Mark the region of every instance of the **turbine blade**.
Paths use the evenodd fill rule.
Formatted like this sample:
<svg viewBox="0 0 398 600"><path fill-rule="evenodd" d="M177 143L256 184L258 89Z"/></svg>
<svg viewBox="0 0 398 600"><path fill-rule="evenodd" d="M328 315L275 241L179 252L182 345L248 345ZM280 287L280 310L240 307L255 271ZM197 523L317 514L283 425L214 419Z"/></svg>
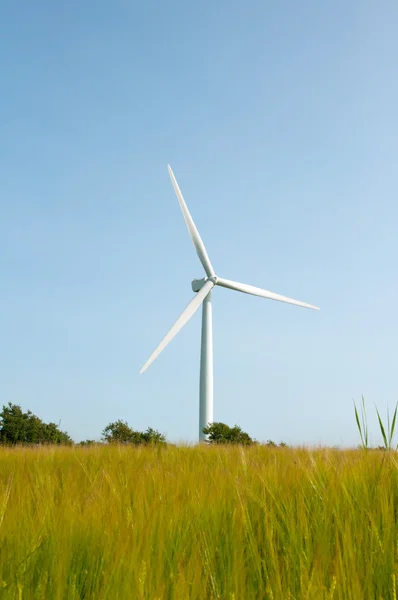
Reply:
<svg viewBox="0 0 398 600"><path fill-rule="evenodd" d="M189 320L193 315L214 286L213 281L208 280L201 289L190 302L167 334L140 370L140 374L144 372L159 355L175 336Z"/></svg>
<svg viewBox="0 0 398 600"><path fill-rule="evenodd" d="M203 267L208 277L211 277L215 275L214 270L206 251L205 247L193 220L187 207L181 192L170 165L168 165L168 172L183 214L184 218L186 224L192 241Z"/></svg>
<svg viewBox="0 0 398 600"><path fill-rule="evenodd" d="M232 281L221 278L217 278L216 284L226 288L245 293L265 298L283 302L315 310L320 310L318 307L268 291L253 286Z"/></svg>

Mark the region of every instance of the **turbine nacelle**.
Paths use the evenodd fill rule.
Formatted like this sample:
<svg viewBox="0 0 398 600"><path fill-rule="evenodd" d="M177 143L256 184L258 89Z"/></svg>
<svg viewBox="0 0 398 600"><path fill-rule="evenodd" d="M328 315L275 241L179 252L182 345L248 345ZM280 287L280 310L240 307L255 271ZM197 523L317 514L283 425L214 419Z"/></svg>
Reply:
<svg viewBox="0 0 398 600"><path fill-rule="evenodd" d="M214 285L218 285L217 284L218 279L217 276L210 276L212 277L207 277L200 279L194 279L191 283L192 290L196 293L200 291L203 287L207 281L212 281Z"/></svg>
<svg viewBox="0 0 398 600"><path fill-rule="evenodd" d="M193 281L191 283L192 290L196 293L200 291L206 282L206 279L208 278L204 278L200 279L193 279Z"/></svg>

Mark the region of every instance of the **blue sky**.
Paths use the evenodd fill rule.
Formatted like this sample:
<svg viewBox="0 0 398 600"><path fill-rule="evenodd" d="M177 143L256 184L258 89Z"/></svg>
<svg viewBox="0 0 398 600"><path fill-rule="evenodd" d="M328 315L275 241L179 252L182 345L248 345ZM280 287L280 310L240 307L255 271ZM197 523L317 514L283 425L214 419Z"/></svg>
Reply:
<svg viewBox="0 0 398 600"><path fill-rule="evenodd" d="M171 165L218 274L321 306L318 313L217 288L213 295L215 376L215 419L240 425L257 439L294 443L355 445L358 441L351 400L368 399L374 443L379 441L372 403L376 402L383 415L397 400L398 122L397 34L398 6L393 0L321 3L315 0L270 2L252 1L137 3L125 0L57 3L2 0L0 11L0 208L0 401L22 404L46 420L59 421L75 440L99 437L106 423L121 417L137 429L158 428L174 440L197 440L200 310L145 374L139 376L139 369L192 297L190 281L202 274L167 173L167 162Z"/></svg>

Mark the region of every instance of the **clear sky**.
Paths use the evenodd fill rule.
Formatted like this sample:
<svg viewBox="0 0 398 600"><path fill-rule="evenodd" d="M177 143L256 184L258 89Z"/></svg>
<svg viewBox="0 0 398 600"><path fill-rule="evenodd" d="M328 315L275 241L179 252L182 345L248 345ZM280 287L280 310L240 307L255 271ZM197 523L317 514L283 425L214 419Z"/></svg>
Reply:
<svg viewBox="0 0 398 600"><path fill-rule="evenodd" d="M46 420L59 421L75 440L99 437L106 424L121 417L136 429L157 428L174 440L197 440L200 310L143 376L138 371L192 297L191 280L203 273L187 231L166 170L170 162L218 275L258 286L322 307L315 312L217 288L213 294L215 379L215 419L241 426L259 440L294 443L355 445L358 441L352 402L364 395L368 402L374 443L379 441L373 403L384 413L398 401L398 244L397 227L398 215L398 5L395 0L241 2L233 1L167 2L2 0L0 10L0 403L15 402Z"/></svg>

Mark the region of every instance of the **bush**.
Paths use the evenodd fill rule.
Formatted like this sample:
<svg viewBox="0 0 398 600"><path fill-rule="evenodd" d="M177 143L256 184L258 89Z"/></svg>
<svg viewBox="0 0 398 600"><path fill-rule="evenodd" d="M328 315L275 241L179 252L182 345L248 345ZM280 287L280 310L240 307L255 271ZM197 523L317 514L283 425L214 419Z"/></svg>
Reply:
<svg viewBox="0 0 398 600"><path fill-rule="evenodd" d="M164 435L150 427L149 426L145 432L134 431L128 424L128 423L119 419L116 421L107 425L102 432L103 440L109 443L118 443L139 445L142 444L162 444L166 443L166 439Z"/></svg>
<svg viewBox="0 0 398 600"><path fill-rule="evenodd" d="M213 422L203 429L203 433L208 436L207 442L214 444L235 444L250 445L257 443L245 432L238 426L231 427L221 422Z"/></svg>

